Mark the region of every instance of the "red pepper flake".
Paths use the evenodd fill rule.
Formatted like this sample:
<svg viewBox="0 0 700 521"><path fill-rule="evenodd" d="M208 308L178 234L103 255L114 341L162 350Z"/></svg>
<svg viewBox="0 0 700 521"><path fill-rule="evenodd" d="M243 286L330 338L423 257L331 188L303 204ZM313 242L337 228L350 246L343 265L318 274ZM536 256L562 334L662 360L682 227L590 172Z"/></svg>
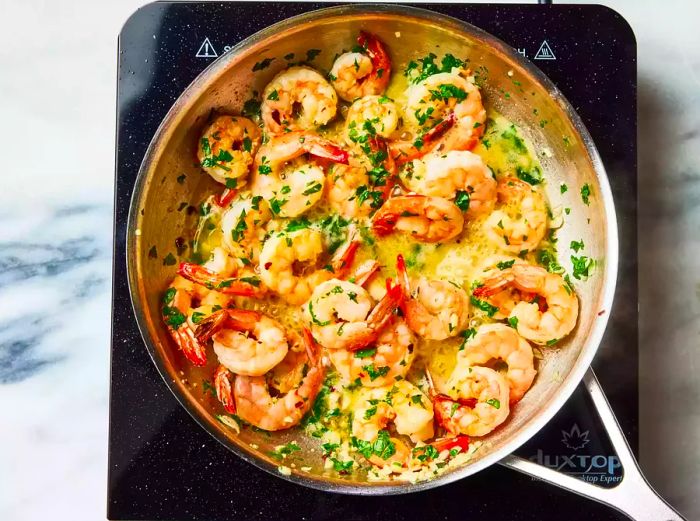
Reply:
<svg viewBox="0 0 700 521"><path fill-rule="evenodd" d="M597 315L600 316L604 315L606 311L607 310L602 309L604 310L599 311Z"/></svg>
<svg viewBox="0 0 700 521"><path fill-rule="evenodd" d="M265 270L269 270L272 264L272 262L268 262L264 264L264 268Z"/></svg>

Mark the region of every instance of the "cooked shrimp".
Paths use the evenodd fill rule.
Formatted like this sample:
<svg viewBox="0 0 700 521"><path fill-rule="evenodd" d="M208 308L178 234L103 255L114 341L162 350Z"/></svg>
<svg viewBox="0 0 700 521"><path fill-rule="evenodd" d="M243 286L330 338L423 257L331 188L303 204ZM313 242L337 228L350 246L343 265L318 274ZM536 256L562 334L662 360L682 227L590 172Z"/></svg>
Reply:
<svg viewBox="0 0 700 521"><path fill-rule="evenodd" d="M457 356L457 366L467 373L469 367L485 365L493 360L501 360L508 366L506 376L509 386L509 399L511 404L518 402L530 388L537 372L534 367L533 352L529 343L512 328L503 324L484 324L478 328L475 336L471 338Z"/></svg>
<svg viewBox="0 0 700 521"><path fill-rule="evenodd" d="M491 318L498 320L506 320L517 303L522 300L528 301L532 301L535 295L524 293L511 286L507 286L493 294L491 291L489 295L482 295L478 298L493 306ZM483 266L477 273L477 279L482 280L489 279L504 270L511 267L515 264L527 264L527 262L517 257L505 256L492 256L487 258Z"/></svg>
<svg viewBox="0 0 700 521"><path fill-rule="evenodd" d="M345 53L336 58L329 75L332 85L343 100L350 101L366 96L382 94L389 83L391 72L391 60L383 44L375 35L361 31L358 37L357 41L363 52L353 52Z"/></svg>
<svg viewBox="0 0 700 521"><path fill-rule="evenodd" d="M385 386L393 383L407 374L413 360L415 337L404 321L397 318L393 323L382 330L375 341L367 345L364 349L355 351L347 349L332 349L328 351L329 358L340 375L346 385L359 379L364 387L374 387Z"/></svg>
<svg viewBox="0 0 700 521"><path fill-rule="evenodd" d="M188 317L193 309L193 293L182 287L178 287L175 283L165 292L163 299L162 314L166 327L176 344L182 351L185 357L193 364L197 366L202 366L206 364L206 346L197 339L193 329L188 321Z"/></svg>
<svg viewBox="0 0 700 521"><path fill-rule="evenodd" d="M456 72L434 74L409 88L406 108L404 112L407 125L417 133L414 141L397 141L392 144L392 152L397 161L404 162L414 159L434 150L441 153L453 150L472 150L483 133L486 114L478 87L469 79Z"/></svg>
<svg viewBox="0 0 700 521"><path fill-rule="evenodd" d="M442 394L437 394L433 391L433 402L436 420L449 432L454 435L465 434L469 436L484 436L492 431L506 420L509 414L509 386L506 378L495 370L479 366L465 368L457 367L441 390Z"/></svg>
<svg viewBox="0 0 700 521"><path fill-rule="evenodd" d="M257 262L260 249L266 234L265 225L272 217L268 203L260 196L253 197L239 198L231 204L229 208L222 213L221 225L223 244L231 255L237 259L244 260L244 265Z"/></svg>
<svg viewBox="0 0 700 521"><path fill-rule="evenodd" d="M409 194L411 195L398 196L389 198L375 214L373 220L373 230L380 235L385 235L395 231L400 231L408 234L414 239L424 242L447 242L463 232L464 218L460 209L452 202L444 198Z"/></svg>
<svg viewBox="0 0 700 521"><path fill-rule="evenodd" d="M247 296L258 296L264 293L265 289L260 283L260 279L256 277L224 277L213 271L201 265L187 262L182 262L178 269L178 274L185 278L210 290L230 295Z"/></svg>
<svg viewBox="0 0 700 521"><path fill-rule="evenodd" d="M287 353L288 349L287 335L283 326L275 320L257 311L238 309L225 309L216 312L200 322L197 332L197 338L201 341L211 337L220 364L236 374L251 376L261 376L280 363Z"/></svg>
<svg viewBox="0 0 700 521"><path fill-rule="evenodd" d="M441 280L432 280L422 277L412 283L408 276L403 256L399 254L397 258L397 277L404 294L404 300L402 306L408 325L412 330L422 337L431 340L442 340L457 335L466 327L469 316L469 298L466 292L460 287Z"/></svg>
<svg viewBox="0 0 700 521"><path fill-rule="evenodd" d="M337 279L333 279L322 283L315 287L304 309L304 315L310 326L316 340L323 346L329 349L343 349L354 350L361 349L374 341L392 318L401 301L401 291L399 287L392 288L380 302L375 306L367 291L357 284Z"/></svg>
<svg viewBox="0 0 700 521"><path fill-rule="evenodd" d="M264 243L259 260L260 277L265 285L290 304L299 305L307 301L315 288L323 282L335 277L341 276L349 269L358 244L355 239L350 239L345 247L338 250L327 270L321 262L324 255L323 233L314 229L306 228L291 232L281 232L273 235Z"/></svg>
<svg viewBox="0 0 700 521"><path fill-rule="evenodd" d="M255 169L251 188L254 194L262 196L267 199L273 212L282 217L295 217L307 211L319 202L323 195L325 180L324 170L319 164L314 163L303 157L307 154L341 163L348 164L348 153L330 142L313 133L305 132L291 132L281 136L275 137L261 147L255 159Z"/></svg>
<svg viewBox="0 0 700 521"><path fill-rule="evenodd" d="M424 195L455 199L460 208L466 211L468 217L472 217L489 212L493 209L496 198L496 188L497 184L491 171L480 156L467 151L449 151L443 154L431 154L421 159L413 160L403 172L402 179L407 188L420 194Z"/></svg>
<svg viewBox="0 0 700 521"><path fill-rule="evenodd" d="M514 263L511 267L501 270L483 281L481 285L474 290L473 295L478 298L490 296L510 287L532 298L518 301L509 314L509 321L514 324L519 334L528 340L540 344L552 344L568 335L576 325L579 306L577 296L562 275L548 272L545 268L524 263Z"/></svg>
<svg viewBox="0 0 700 521"><path fill-rule="evenodd" d="M378 96L366 96L356 100L349 109L346 116L345 129L345 138L348 145L352 146L358 143L358 138L363 135L377 136L388 139L397 129L400 115L396 104L387 98Z"/></svg>
<svg viewBox="0 0 700 521"><path fill-rule="evenodd" d="M498 183L498 199L502 206L494 211L488 218L484 224L487 237L496 245L509 252L516 253L535 249L544 237L547 231L547 207L543 194L527 183L516 178L503 178Z"/></svg>
<svg viewBox="0 0 700 521"><path fill-rule="evenodd" d="M178 272L164 296L162 311L164 321L171 336L188 360L195 365L206 365L206 344L195 337L195 329L199 323L213 312L216 306L220 307L227 306L232 296L260 296L264 291L258 278L233 278L229 276L236 271L235 263L222 248L214 248L210 259L203 266L191 263L181 263Z"/></svg>
<svg viewBox="0 0 700 521"><path fill-rule="evenodd" d="M367 441L374 441L382 430L391 422L395 425L396 433L410 437L412 441L425 441L433 436L433 406L429 398L417 387L406 380L400 380L391 385L382 387L362 388L358 393L352 424L352 434L359 439Z"/></svg>
<svg viewBox="0 0 700 521"><path fill-rule="evenodd" d="M275 397L271 396L267 381L264 376L236 376L234 390L236 412L244 420L259 428L269 431L283 430L297 425L312 406L322 386L326 371L319 350L309 332L305 330L303 336L304 343L307 351L307 356L301 359L303 378L297 386L286 393Z"/></svg>
<svg viewBox="0 0 700 521"><path fill-rule="evenodd" d="M361 193L371 184L366 168L359 165L347 165L337 164L332 166L326 178L326 193L328 202L332 210L347 219L352 219L366 217L373 211L374 197L358 197L358 189Z"/></svg>
<svg viewBox="0 0 700 521"><path fill-rule="evenodd" d="M201 166L212 178L230 188L240 187L244 185L249 171L253 163L253 158L261 143L261 135L260 130L251 119L238 116L223 115L217 117L205 131L200 139L197 155Z"/></svg>
<svg viewBox="0 0 700 521"><path fill-rule="evenodd" d="M267 130L273 134L301 130L312 130L326 124L334 118L337 108L337 96L336 92L320 73L309 67L296 66L282 71L275 76L266 87L263 93L261 108L262 119Z"/></svg>

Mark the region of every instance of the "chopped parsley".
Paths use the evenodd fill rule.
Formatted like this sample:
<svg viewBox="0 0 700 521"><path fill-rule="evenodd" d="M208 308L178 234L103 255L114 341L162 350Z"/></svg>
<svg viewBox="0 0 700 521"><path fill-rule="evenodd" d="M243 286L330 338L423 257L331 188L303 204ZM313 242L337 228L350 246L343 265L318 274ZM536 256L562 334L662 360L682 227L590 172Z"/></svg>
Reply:
<svg viewBox="0 0 700 521"><path fill-rule="evenodd" d="M172 253L168 253L168 255L164 258L163 263L163 265L170 266L174 265L177 263L177 259L175 257Z"/></svg>
<svg viewBox="0 0 700 521"><path fill-rule="evenodd" d="M517 317L509 317L508 319L508 323L512 328L517 330L517 328L519 320Z"/></svg>
<svg viewBox="0 0 700 521"><path fill-rule="evenodd" d="M275 101L279 100L279 95L277 90L276 89L271 92L270 93L267 97L268 100Z"/></svg>
<svg viewBox="0 0 700 521"><path fill-rule="evenodd" d="M321 49L308 49L306 53L306 61L309 62L313 61L317 55L318 56L321 52Z"/></svg>
<svg viewBox="0 0 700 521"><path fill-rule="evenodd" d="M584 204L588 206L590 203L590 197L592 193L591 187L586 182L581 189L581 197Z"/></svg>
<svg viewBox="0 0 700 521"><path fill-rule="evenodd" d="M249 99L245 101L243 106L242 113L244 116L251 117L259 116L261 109L261 102L256 98L257 94L256 92L253 92L254 97Z"/></svg>
<svg viewBox="0 0 700 521"><path fill-rule="evenodd" d="M356 358L362 359L371 357L375 355L378 349L374 348L367 348L365 349L355 351L354 356Z"/></svg>
<svg viewBox="0 0 700 521"><path fill-rule="evenodd" d="M364 367L371 381L373 381L380 377L382 377L388 374L390 368L387 366L383 366L376 369L373 363L369 365Z"/></svg>
<svg viewBox="0 0 700 521"><path fill-rule="evenodd" d="M590 275L590 270L594 267L594 262L591 258L584 256L579 257L571 256L571 260L573 268L573 276L578 280L586 278Z"/></svg>
<svg viewBox="0 0 700 521"><path fill-rule="evenodd" d="M493 317L493 315L497 312L499 308L490 304L487 302L476 297L471 294L470 299L471 304L482 311L484 311L489 317Z"/></svg>
<svg viewBox="0 0 700 521"><path fill-rule="evenodd" d="M583 240L579 240L581 241L571 241L570 246L570 247L573 251L578 253L578 252L584 248L584 244Z"/></svg>
<svg viewBox="0 0 700 521"><path fill-rule="evenodd" d="M518 178L534 186L535 185L540 184L543 180L542 172L538 166L534 166L531 170L527 170L521 167L516 167L516 174Z"/></svg>
<svg viewBox="0 0 700 521"><path fill-rule="evenodd" d="M439 65L434 61L437 57L433 52L426 56L415 61L411 61L406 67L404 74L413 84L418 83L430 76L444 72L451 72L453 68L462 68L466 63L451 54L445 54Z"/></svg>
<svg viewBox="0 0 700 521"><path fill-rule="evenodd" d="M500 270L504 270L510 268L514 265L515 259L511 259L513 260L505 261L501 261L496 264L496 267Z"/></svg>
<svg viewBox="0 0 700 521"><path fill-rule="evenodd" d="M500 409L501 404L499 400L495 398L493 398L486 400L486 403L497 409Z"/></svg>
<svg viewBox="0 0 700 521"><path fill-rule="evenodd" d="M468 211L470 204L470 193L465 190L457 190L456 195L455 201L455 205L463 211Z"/></svg>
<svg viewBox="0 0 700 521"><path fill-rule="evenodd" d="M252 69L253 72L266 69L272 62L275 58L266 58L258 62L255 63Z"/></svg>
<svg viewBox="0 0 700 521"><path fill-rule="evenodd" d="M294 452L302 450L301 449L298 444L294 441L278 447L273 450L270 454L277 459L283 459Z"/></svg>

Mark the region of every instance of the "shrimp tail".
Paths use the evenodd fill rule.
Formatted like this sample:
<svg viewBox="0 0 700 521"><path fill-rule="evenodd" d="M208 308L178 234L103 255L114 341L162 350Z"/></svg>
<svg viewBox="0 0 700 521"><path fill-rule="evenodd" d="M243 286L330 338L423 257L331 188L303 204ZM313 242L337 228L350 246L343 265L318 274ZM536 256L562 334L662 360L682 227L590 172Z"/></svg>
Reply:
<svg viewBox="0 0 700 521"><path fill-rule="evenodd" d="M349 161L349 153L331 142L321 138L312 139L307 136L304 148L311 155L321 158L330 160L334 162L347 165Z"/></svg>
<svg viewBox="0 0 700 521"><path fill-rule="evenodd" d="M364 31L360 31L357 40L358 45L361 46L372 61L374 73L379 78L390 76L391 68L391 59L383 44L376 35Z"/></svg>
<svg viewBox="0 0 700 521"><path fill-rule="evenodd" d="M367 260L358 266L353 272L351 279L354 283L360 286L364 286L377 272L381 266L379 262L375 260Z"/></svg>
<svg viewBox="0 0 700 521"><path fill-rule="evenodd" d="M225 323L226 327L232 329L239 331L252 331L263 316L260 312L251 310L239 309L227 309L227 317Z"/></svg>
<svg viewBox="0 0 700 521"><path fill-rule="evenodd" d="M331 265L333 271L340 279L344 276L352 265L354 261L355 255L360 245L360 242L356 228L353 226L349 231L346 245L338 251L332 260Z"/></svg>
<svg viewBox="0 0 700 521"><path fill-rule="evenodd" d="M214 376L214 384L217 397L227 412L231 414L236 414L236 408L230 378L233 374L224 366L219 364Z"/></svg>
<svg viewBox="0 0 700 521"><path fill-rule="evenodd" d="M461 434L456 436L437 439L430 444L439 452L447 450L450 451L455 448L459 448L459 452L465 452L469 449L470 440L469 436Z"/></svg>
<svg viewBox="0 0 700 521"><path fill-rule="evenodd" d="M513 277L511 273L506 273L505 271L487 280L481 285L480 285L473 290L473 295L478 298L487 297L494 295L506 287L513 281Z"/></svg>
<svg viewBox="0 0 700 521"><path fill-rule="evenodd" d="M373 309L367 317L367 323L369 327L366 329L365 333L357 337L347 348L350 352L362 349L371 343L375 341L381 332L389 323L393 319L395 310L400 307L403 299L403 294L402 289L396 285L388 289L387 293L377 305Z"/></svg>
<svg viewBox="0 0 700 521"><path fill-rule="evenodd" d="M319 352L318 345L313 337L312 333L309 329L305 327L302 331L302 338L303 342L308 358L312 365L316 366L319 361Z"/></svg>
<svg viewBox="0 0 700 521"><path fill-rule="evenodd" d="M200 341L190 327L184 324L177 328L168 325L168 329L174 341L182 351L185 357L195 366L204 366L207 362L205 346Z"/></svg>
<svg viewBox="0 0 700 521"><path fill-rule="evenodd" d="M204 344L210 340L214 334L223 329L227 320L227 310L220 310L203 319L198 325L195 334L196 338L199 343Z"/></svg>
<svg viewBox="0 0 700 521"><path fill-rule="evenodd" d="M225 188L220 195L216 197L215 202L219 207L223 208L227 208L229 205L237 195L237 189Z"/></svg>
<svg viewBox="0 0 700 521"><path fill-rule="evenodd" d="M419 148L415 146L415 142L405 142L399 141L393 142L390 148L392 153L393 159L398 163L403 164L415 159L422 157L432 150L438 140L449 130L455 125L457 120L454 112L450 112L434 126L426 132L420 138L422 144Z"/></svg>
<svg viewBox="0 0 700 521"><path fill-rule="evenodd" d="M258 281L257 286L253 283L234 278L224 278L202 266L194 263L182 262L178 269L178 274L190 281L203 286L211 290L226 294L230 294L242 296L255 296L261 293L260 283Z"/></svg>

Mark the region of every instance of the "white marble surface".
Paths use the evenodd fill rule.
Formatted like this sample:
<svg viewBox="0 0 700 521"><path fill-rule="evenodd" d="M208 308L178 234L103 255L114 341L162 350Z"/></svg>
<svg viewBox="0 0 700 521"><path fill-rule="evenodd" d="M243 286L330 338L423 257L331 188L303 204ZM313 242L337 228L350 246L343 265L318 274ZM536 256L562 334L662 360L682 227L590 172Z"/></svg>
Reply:
<svg viewBox="0 0 700 521"><path fill-rule="evenodd" d="M112 217L116 58L116 38L123 21L142 1L132 0L108 3L79 0L63 3L0 0L0 274L0 519L11 521L46 519L95 520L105 518ZM640 243L641 347L641 462L651 482L690 519L700 519L697 479L700 474L700 378L700 273L700 37L696 21L700 20L700 5L692 1L621 0L606 3L623 14L635 30L639 46L640 225L645 233Z"/></svg>

